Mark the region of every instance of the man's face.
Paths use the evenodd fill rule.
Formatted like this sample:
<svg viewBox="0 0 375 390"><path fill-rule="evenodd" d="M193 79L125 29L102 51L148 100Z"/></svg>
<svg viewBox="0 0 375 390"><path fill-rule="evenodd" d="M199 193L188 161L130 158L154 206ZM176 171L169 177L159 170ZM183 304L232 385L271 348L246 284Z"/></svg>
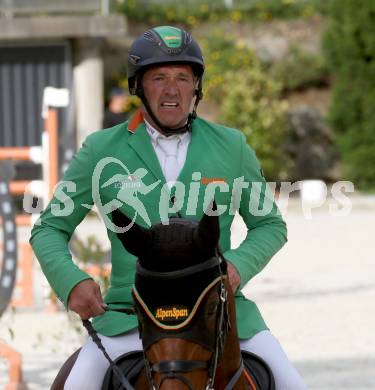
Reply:
<svg viewBox="0 0 375 390"><path fill-rule="evenodd" d="M145 95L153 113L161 124L170 128L177 128L184 125L191 110L197 80L193 73L192 68L188 65L163 65L154 67L146 71L143 77L143 87ZM145 119L155 126L145 109L144 111Z"/></svg>

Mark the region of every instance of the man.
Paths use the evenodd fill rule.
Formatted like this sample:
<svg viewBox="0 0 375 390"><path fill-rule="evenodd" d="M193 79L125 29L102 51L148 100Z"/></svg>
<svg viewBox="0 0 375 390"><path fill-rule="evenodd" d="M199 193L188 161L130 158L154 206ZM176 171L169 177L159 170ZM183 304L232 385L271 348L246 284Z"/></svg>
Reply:
<svg viewBox="0 0 375 390"><path fill-rule="evenodd" d="M270 365L275 377L277 389L299 390L305 387L298 373L290 363L278 342L268 329L256 305L241 294L240 289L261 270L286 241L286 227L274 203L267 195L265 181L254 153L241 132L211 123L196 117L196 108L202 96L202 79L205 64L199 46L187 32L178 28L162 26L148 31L136 39L129 51L128 76L130 93L139 96L143 107L128 122L89 136L72 162L64 179L72 183L69 195L74 204L68 217L55 217L52 211L65 209L60 196L54 198L41 217L41 223L33 228L31 242L45 274L54 290L69 309L74 311L84 319L95 317L93 323L112 359L127 351L141 348L136 327L136 319L117 312L104 312L104 305L99 288L93 280L73 264L67 246L69 238L94 201L107 223L107 232L112 245L112 265L111 286L104 302L111 307L131 306L131 295L136 259L123 249L107 215L115 206L142 225L158 223L171 213L178 211L184 217L200 219L213 194L218 204L221 232L220 247L228 263L229 281L236 295L237 320L241 348L257 353ZM93 342L89 340L84 345L64 389L98 389L108 365L106 360ZM236 205L248 228L247 238L236 250L230 250L230 229ZM139 188L144 189L135 195L147 211L147 216L142 212L143 217L126 202L119 202L126 198L121 190ZM266 213L259 212L259 208L254 206L253 197L270 210ZM141 181L138 173L142 169Z"/></svg>
<svg viewBox="0 0 375 390"><path fill-rule="evenodd" d="M103 120L103 128L109 128L126 121L128 118L128 113L124 112L124 107L126 103L127 99L126 93L124 89L118 87L110 89L108 106L104 113Z"/></svg>

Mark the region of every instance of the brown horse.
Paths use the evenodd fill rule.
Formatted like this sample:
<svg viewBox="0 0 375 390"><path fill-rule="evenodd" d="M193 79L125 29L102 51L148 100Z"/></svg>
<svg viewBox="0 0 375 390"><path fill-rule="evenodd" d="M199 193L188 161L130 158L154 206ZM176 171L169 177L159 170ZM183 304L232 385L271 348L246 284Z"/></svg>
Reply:
<svg viewBox="0 0 375 390"><path fill-rule="evenodd" d="M262 360L250 354L246 354L245 369L238 341L234 298L226 273L227 265L218 248L219 236L219 217L204 215L200 222L179 218L171 218L168 225L158 224L147 230L135 224L125 233L117 233L126 250L138 257L133 295L135 310L138 318L140 335L142 339L143 351L121 356L108 371L101 389L178 390L217 390L274 389L272 374ZM75 360L73 355L55 380L52 390L62 389L66 378ZM113 222L120 227L129 225L131 220L117 210L112 213Z"/></svg>

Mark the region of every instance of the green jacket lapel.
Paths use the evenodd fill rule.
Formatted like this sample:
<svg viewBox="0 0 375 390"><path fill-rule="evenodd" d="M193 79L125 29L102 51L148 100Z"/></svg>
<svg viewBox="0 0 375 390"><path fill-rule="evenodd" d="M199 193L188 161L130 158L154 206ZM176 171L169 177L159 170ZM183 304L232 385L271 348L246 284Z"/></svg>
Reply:
<svg viewBox="0 0 375 390"><path fill-rule="evenodd" d="M138 156L143 162L148 170L154 175L156 179L160 179L163 184L165 183L165 179L161 169L160 164L157 157L146 129L144 122L139 123L135 129L132 129L132 120L128 126L128 130L131 134L129 136L128 143L131 148L136 152Z"/></svg>
<svg viewBox="0 0 375 390"><path fill-rule="evenodd" d="M191 182L192 178L192 173L194 172L201 171L200 157L204 151L205 147L204 144L204 140L202 139L202 135L198 128L193 123L193 128L192 130L190 143L188 147L185 163L179 175L178 180L185 184L185 185Z"/></svg>

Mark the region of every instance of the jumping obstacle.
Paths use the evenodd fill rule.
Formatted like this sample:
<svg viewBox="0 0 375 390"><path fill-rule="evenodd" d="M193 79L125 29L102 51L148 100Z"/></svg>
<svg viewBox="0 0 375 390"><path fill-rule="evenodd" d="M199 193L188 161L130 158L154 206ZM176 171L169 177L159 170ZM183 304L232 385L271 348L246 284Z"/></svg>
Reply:
<svg viewBox="0 0 375 390"><path fill-rule="evenodd" d="M0 278L0 317L8 306L26 307L33 305L33 286L32 279L33 259L31 247L27 242L18 243L17 236L17 229L23 226L31 227L34 219L29 215L22 214L16 215L14 210L12 196L28 193L43 199L45 206L52 195L59 176L58 165L58 116L57 111L54 107L64 107L68 105L69 97L67 90L57 90L48 86L44 91L43 106L44 129L42 135L42 145L31 147L0 147L0 226L3 232L1 247L3 255ZM0 357L6 359L8 363L8 382L4 390L19 390L24 387L22 380L22 359L20 354L4 342L0 342ZM42 164L43 180L23 181L14 181L14 170L13 165L15 161L28 161L38 164ZM11 298L16 286L18 296ZM20 273L17 281L16 274Z"/></svg>

